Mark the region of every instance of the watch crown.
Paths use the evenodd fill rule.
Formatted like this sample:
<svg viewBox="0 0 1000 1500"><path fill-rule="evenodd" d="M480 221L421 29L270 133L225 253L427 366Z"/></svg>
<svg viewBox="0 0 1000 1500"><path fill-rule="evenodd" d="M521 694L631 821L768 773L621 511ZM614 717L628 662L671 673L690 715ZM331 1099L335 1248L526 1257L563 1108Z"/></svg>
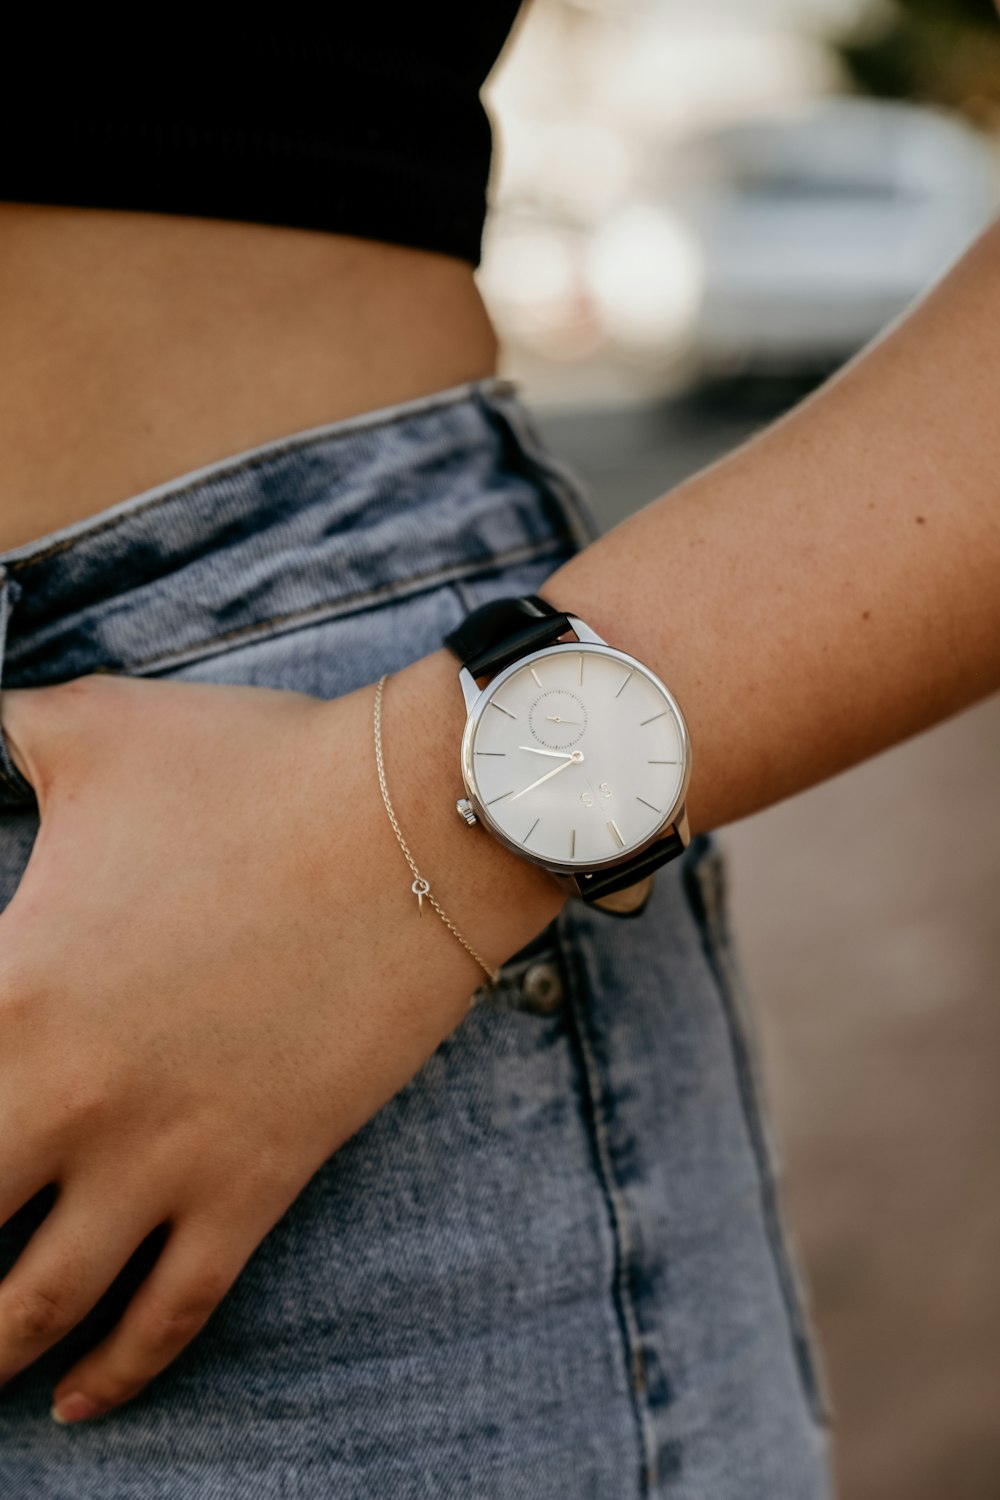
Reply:
<svg viewBox="0 0 1000 1500"><path fill-rule="evenodd" d="M470 801L465 798L456 800L456 810L469 826L474 825L477 821L476 814Z"/></svg>

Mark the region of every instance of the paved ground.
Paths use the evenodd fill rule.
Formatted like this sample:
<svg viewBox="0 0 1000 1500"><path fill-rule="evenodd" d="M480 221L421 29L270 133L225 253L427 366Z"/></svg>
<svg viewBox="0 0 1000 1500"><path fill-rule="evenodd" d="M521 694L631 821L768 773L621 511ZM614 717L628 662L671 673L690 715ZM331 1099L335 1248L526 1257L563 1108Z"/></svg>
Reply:
<svg viewBox="0 0 1000 1500"><path fill-rule="evenodd" d="M786 1165L787 1202L809 1277L837 1412L842 1500L999 1500L1000 1487L1000 919L1000 705L999 697L822 786L728 829L735 927L762 1024L767 1074ZM729 405L539 416L550 442L588 482L603 518L616 520L734 443L766 416L766 405L747 412Z"/></svg>

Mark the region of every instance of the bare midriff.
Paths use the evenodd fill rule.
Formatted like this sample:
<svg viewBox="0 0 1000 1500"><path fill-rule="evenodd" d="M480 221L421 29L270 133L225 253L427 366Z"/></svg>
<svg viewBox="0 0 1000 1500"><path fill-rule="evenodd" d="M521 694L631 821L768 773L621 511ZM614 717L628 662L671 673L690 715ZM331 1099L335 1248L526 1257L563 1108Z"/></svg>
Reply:
<svg viewBox="0 0 1000 1500"><path fill-rule="evenodd" d="M283 435L396 404L494 373L498 346L469 264L444 255L353 237L270 225L153 213L0 203L0 552L7 551L181 474Z"/></svg>

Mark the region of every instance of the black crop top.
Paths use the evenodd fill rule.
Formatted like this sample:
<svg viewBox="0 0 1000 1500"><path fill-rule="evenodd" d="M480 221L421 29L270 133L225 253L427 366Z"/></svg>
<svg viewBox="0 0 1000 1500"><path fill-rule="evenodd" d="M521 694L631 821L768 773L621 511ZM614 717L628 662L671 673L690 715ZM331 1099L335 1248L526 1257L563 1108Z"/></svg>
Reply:
<svg viewBox="0 0 1000 1500"><path fill-rule="evenodd" d="M479 264L491 151L491 128L478 94L516 17L520 0L446 0L395 6L355 0L303 14L287 7L273 13L266 28L254 30L242 9L226 29L217 22L181 25L181 12L128 12L113 26L84 9L85 21L50 13L4 21L5 79L0 95L0 200L153 211L265 222L344 233L439 251Z"/></svg>

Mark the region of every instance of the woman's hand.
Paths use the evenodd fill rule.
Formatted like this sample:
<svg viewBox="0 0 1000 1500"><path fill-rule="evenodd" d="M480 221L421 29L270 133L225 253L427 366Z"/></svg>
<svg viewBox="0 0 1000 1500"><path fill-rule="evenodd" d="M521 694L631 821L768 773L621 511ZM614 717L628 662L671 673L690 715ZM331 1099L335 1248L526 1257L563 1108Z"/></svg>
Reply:
<svg viewBox="0 0 1000 1500"><path fill-rule="evenodd" d="M4 695L4 726L12 756L37 791L42 823L26 873L0 924L0 1222L49 1184L57 1184L56 1203L0 1286L0 1381L9 1380L87 1315L151 1230L168 1225L164 1249L114 1331L59 1381L55 1412L65 1421L104 1412L133 1396L198 1333L255 1248L321 1164L411 1078L464 1015L483 974L430 910L419 919L410 876L379 799L373 755L370 688L329 703L291 692L93 676L57 687ZM439 652L386 684L383 734L389 791L415 856L449 914L490 962L500 963L552 919L564 899L550 879L463 826L453 812L463 711L452 665Z"/></svg>

